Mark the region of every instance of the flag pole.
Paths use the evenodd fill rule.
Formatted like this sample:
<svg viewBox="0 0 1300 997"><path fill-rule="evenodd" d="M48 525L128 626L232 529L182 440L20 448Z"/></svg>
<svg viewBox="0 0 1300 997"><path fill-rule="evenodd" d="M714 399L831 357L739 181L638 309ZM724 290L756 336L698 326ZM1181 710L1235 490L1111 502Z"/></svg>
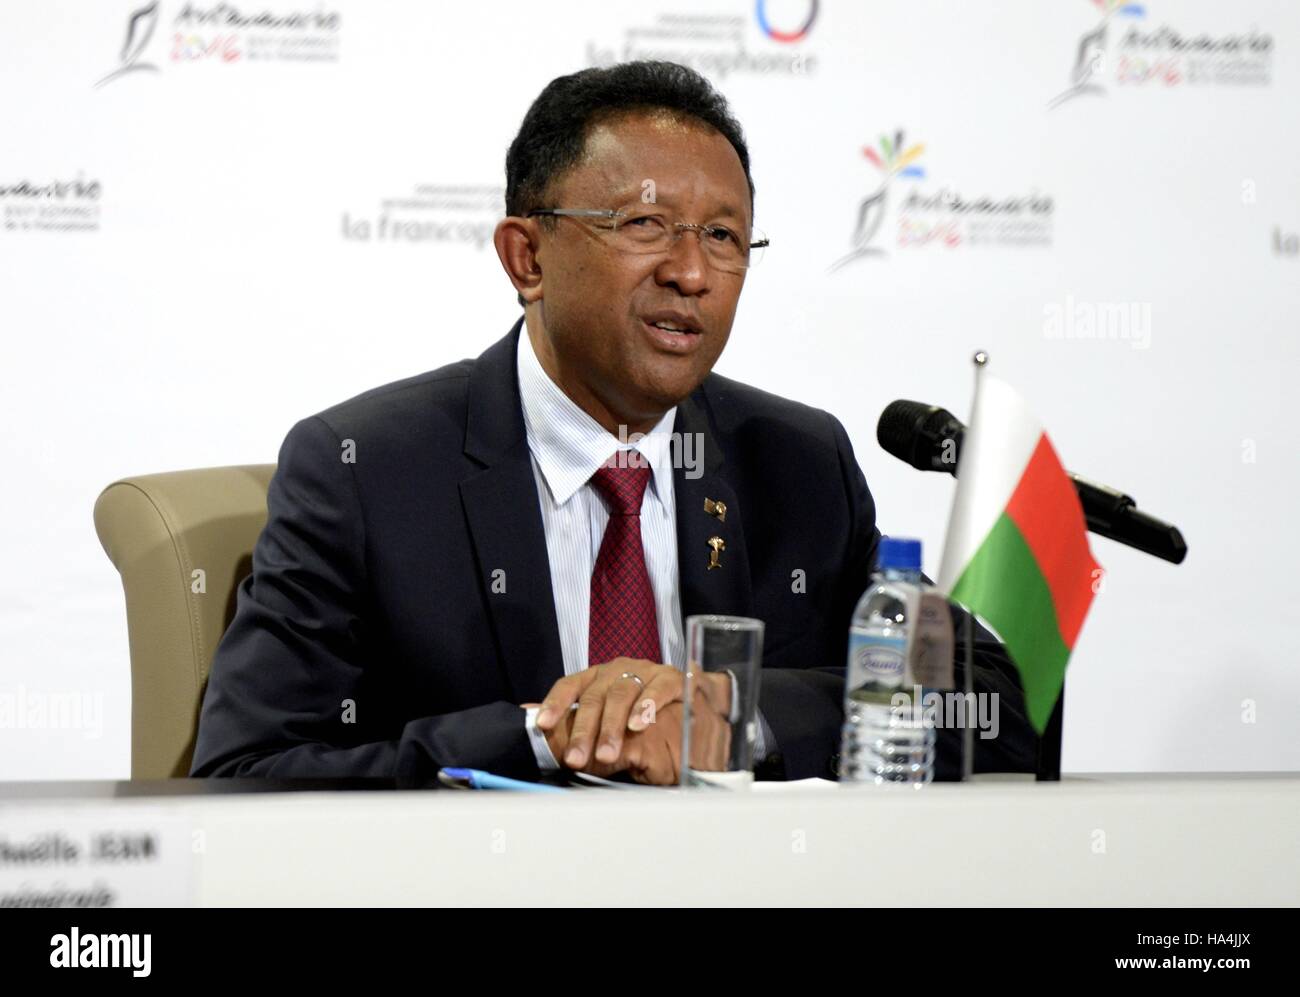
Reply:
<svg viewBox="0 0 1300 997"><path fill-rule="evenodd" d="M974 700L973 687L974 656L973 645L973 612L966 611L963 624L964 636L964 694L966 702L965 723L963 734L963 764L962 781L971 782L973 775L974 751L974 725L973 716L978 716L978 710Z"/></svg>
<svg viewBox="0 0 1300 997"><path fill-rule="evenodd" d="M964 695L966 702L966 721L963 732L963 762L962 781L971 781L973 777L974 753L974 725L971 721L971 710L978 716L978 710L975 703L973 678L974 668L974 642L973 638L974 614L967 610L963 626L964 634ZM977 401L980 388L980 376L990 360L988 353L983 350L977 350L972 358L975 369L975 397ZM972 412L978 410L973 402Z"/></svg>

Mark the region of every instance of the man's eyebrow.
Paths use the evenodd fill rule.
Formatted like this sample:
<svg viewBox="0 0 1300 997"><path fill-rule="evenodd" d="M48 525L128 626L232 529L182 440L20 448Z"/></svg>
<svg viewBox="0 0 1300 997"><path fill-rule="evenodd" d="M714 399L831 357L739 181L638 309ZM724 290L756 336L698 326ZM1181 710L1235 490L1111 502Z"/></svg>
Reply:
<svg viewBox="0 0 1300 997"><path fill-rule="evenodd" d="M729 202L724 202L718 211L714 212L715 215L721 217L731 217L740 220L745 220L745 213L740 209Z"/></svg>
<svg viewBox="0 0 1300 997"><path fill-rule="evenodd" d="M673 207L670 201L641 202L642 187L639 185L628 188L622 192L615 203L622 205L629 204L663 204L669 207ZM725 201L716 209L708 213L710 218L718 218L729 217L739 221L745 221L746 214L732 202Z"/></svg>

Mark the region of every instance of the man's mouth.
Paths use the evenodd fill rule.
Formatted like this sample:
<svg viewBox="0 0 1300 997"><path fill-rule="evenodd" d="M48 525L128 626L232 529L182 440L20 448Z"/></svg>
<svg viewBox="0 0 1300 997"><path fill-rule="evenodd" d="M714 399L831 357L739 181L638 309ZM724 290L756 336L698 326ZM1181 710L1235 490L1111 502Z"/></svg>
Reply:
<svg viewBox="0 0 1300 997"><path fill-rule="evenodd" d="M671 332L687 333L695 331L687 327L667 322L658 321L650 323L656 327Z"/></svg>
<svg viewBox="0 0 1300 997"><path fill-rule="evenodd" d="M702 339L701 331L697 323L689 319L657 317L642 318L642 323L652 343L662 350L677 354L684 354L694 351Z"/></svg>

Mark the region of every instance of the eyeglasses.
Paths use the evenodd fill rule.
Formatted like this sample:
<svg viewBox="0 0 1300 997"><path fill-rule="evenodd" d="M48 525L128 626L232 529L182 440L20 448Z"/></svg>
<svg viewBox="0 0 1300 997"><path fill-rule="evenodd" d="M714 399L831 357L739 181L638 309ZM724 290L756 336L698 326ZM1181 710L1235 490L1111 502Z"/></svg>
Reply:
<svg viewBox="0 0 1300 997"><path fill-rule="evenodd" d="M618 210L554 208L529 210L527 217L543 216L568 217L589 221L597 230L607 233L608 243L618 251L630 254L655 255L669 253L686 230L695 231L706 256L715 269L726 272L741 273L758 264L769 241L762 232L755 228L747 239L735 230L722 225L703 225L684 222L671 222L662 214L647 212L638 213Z"/></svg>

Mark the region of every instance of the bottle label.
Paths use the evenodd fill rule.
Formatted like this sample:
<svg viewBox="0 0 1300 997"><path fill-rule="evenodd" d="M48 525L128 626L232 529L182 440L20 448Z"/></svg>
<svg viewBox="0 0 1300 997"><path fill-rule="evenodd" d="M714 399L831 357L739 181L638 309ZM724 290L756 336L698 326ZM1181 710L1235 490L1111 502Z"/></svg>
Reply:
<svg viewBox="0 0 1300 997"><path fill-rule="evenodd" d="M849 638L848 688L856 688L866 685L894 687L900 685L904 677L906 660L906 640L902 637L895 638L854 634Z"/></svg>
<svg viewBox="0 0 1300 997"><path fill-rule="evenodd" d="M914 632L915 638L910 657L911 666L908 684L937 689L955 689L954 668L954 635L948 600L938 591L927 588L920 592Z"/></svg>

